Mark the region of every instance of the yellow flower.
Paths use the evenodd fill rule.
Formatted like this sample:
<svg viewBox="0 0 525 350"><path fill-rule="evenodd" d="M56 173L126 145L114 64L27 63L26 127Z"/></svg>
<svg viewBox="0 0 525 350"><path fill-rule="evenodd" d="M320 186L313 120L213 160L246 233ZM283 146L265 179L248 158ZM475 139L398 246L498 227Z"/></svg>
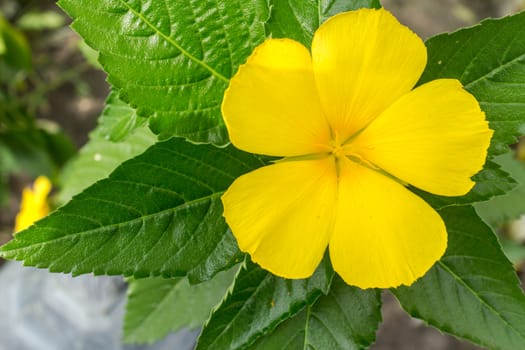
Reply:
<svg viewBox="0 0 525 350"><path fill-rule="evenodd" d="M457 196L466 194L475 184L470 178L482 169L492 133L475 98L463 89L459 81L451 79L439 79L413 89L426 65L426 49L422 40L385 10L362 9L337 15L325 22L314 34L311 52L297 42L286 39L270 39L259 46L232 79L224 97L222 111L232 142L237 148L253 153L285 157L276 163L256 170L237 179L223 196L224 215L242 251L249 253L254 261L273 273L286 278L306 278L312 274L328 246L333 269L349 284L364 288L409 285L424 274L444 253L447 243L446 228L439 214L425 202L404 186L408 184L438 195Z"/></svg>
<svg viewBox="0 0 525 350"><path fill-rule="evenodd" d="M15 219L15 226L14 233L18 232L28 227L36 221L48 214L50 210L47 202L47 198L51 190L51 183L47 177L43 176L39 176L35 181L33 185L33 189L27 187L23 190L20 210Z"/></svg>

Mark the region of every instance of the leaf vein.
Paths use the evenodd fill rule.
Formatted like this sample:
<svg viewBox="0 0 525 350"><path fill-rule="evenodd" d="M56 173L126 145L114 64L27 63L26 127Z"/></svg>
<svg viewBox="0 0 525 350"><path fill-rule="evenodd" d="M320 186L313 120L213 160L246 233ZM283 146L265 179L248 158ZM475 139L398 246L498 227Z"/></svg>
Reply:
<svg viewBox="0 0 525 350"><path fill-rule="evenodd" d="M523 339L525 338L523 334L522 334L514 327L512 323L507 320L505 316L500 313L478 294L476 292L463 278L455 273L452 268L451 268L442 261L438 261L439 265L470 292L476 299L478 299L485 308L490 311L502 321L510 329L516 334Z"/></svg>
<svg viewBox="0 0 525 350"><path fill-rule="evenodd" d="M173 174L186 179L194 183L207 189L212 192L216 192L216 189L213 188L206 183L195 178L185 173L176 170L172 168L169 168L161 166L157 164L150 163L143 161L139 161L134 164L144 164L148 166L149 167L161 170L167 172L165 173Z"/></svg>
<svg viewBox="0 0 525 350"><path fill-rule="evenodd" d="M520 62L520 60L525 59L525 53L524 53L507 62L506 63L495 68L491 70L474 80L464 85L465 89L469 90L471 88L480 82L488 77L496 74L502 71L503 71L514 64Z"/></svg>
<svg viewBox="0 0 525 350"><path fill-rule="evenodd" d="M54 242L70 239L72 235L85 235L96 234L100 231L113 229L121 226L130 225L140 220L145 220L177 211L185 208L194 204L198 204L220 196L225 192L223 191L216 193L189 201L183 203L174 207L166 209L137 218L130 220L88 230L49 239L44 242L33 242L24 246L25 247L9 249L8 251L11 252L23 251L31 248L35 246L42 246ZM68 216L76 216L68 213L61 213L61 215Z"/></svg>
<svg viewBox="0 0 525 350"><path fill-rule="evenodd" d="M202 60L199 59L191 54L170 37L165 34L161 31L140 13L135 10L128 4L123 0L118 1L127 8L131 12L166 41L183 53L189 59L195 62L200 65L207 70L212 74L225 82L229 82L229 79L223 76ZM200 42L202 46L202 39Z"/></svg>
<svg viewBox="0 0 525 350"><path fill-rule="evenodd" d="M268 272L261 281L256 288L249 288L253 290L250 291L248 296L240 308L236 312L234 316L230 320L230 321L221 331L215 338L213 342L207 347L210 349L214 349L213 345L217 342L224 333L229 330L234 322L242 313L245 308L252 299L254 295L258 292L269 278L271 279L273 277ZM244 291L239 291L242 292Z"/></svg>

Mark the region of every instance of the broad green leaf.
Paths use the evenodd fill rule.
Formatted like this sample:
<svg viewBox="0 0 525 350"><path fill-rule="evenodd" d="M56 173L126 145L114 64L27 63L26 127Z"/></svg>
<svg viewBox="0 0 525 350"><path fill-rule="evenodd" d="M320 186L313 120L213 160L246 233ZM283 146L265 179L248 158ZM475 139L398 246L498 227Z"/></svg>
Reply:
<svg viewBox="0 0 525 350"><path fill-rule="evenodd" d="M232 147L218 148L208 145L196 145L180 139L173 139L153 145L141 155L122 164L106 179L96 183L74 198L67 204L26 230L18 233L12 241L0 248L0 255L5 258L23 260L26 265L49 268L51 272L91 273L143 277L159 275L166 277L188 276L191 283L207 280L217 273L237 263L241 257L234 238L222 217L223 209L220 197L235 178L263 164L258 157L236 150Z"/></svg>
<svg viewBox="0 0 525 350"><path fill-rule="evenodd" d="M525 349L525 298L513 267L504 255L498 242L492 231L476 214L472 207L449 207L440 212L446 224L449 235L448 247L444 257L422 278L409 287L401 287L393 291L405 310L413 316L421 319L443 331L464 338L493 349Z"/></svg>
<svg viewBox="0 0 525 350"><path fill-rule="evenodd" d="M413 191L419 195L435 208L443 208L452 205L462 205L484 201L504 194L512 190L516 187L516 181L504 170L508 169L502 169L499 163L488 160L485 165L483 170L474 176L473 179L476 183L470 192L463 196L455 197L437 196L414 188Z"/></svg>
<svg viewBox="0 0 525 350"><path fill-rule="evenodd" d="M93 134L97 137L115 142L125 140L128 135L130 135L133 130L145 124L146 119L138 116L136 110L131 107L119 99L118 92L112 91L109 95L106 101L104 109L98 120L99 125Z"/></svg>
<svg viewBox="0 0 525 350"><path fill-rule="evenodd" d="M120 98L137 109L140 116L151 117L150 124L152 130L163 138L174 136L182 136L194 141L225 144L229 141L220 111L222 97L229 79L257 45L265 39L264 23L267 19L269 10L266 0L227 1L193 0L166 1L104 0L60 0L59 5L65 9L74 20L73 26L91 47L100 52L99 60L108 74L108 79L120 92Z"/></svg>
<svg viewBox="0 0 525 350"><path fill-rule="evenodd" d="M510 152L496 157L495 156L494 161L501 165L504 170L510 173L513 178L518 182L518 186L513 190L502 196L496 197L486 202L476 204L475 208L478 214L489 224L495 228L502 225L506 221L518 218L520 215L525 214L525 164L521 161L514 159L514 152Z"/></svg>
<svg viewBox="0 0 525 350"><path fill-rule="evenodd" d="M377 329L381 320L381 300L380 291L371 289L364 290L346 285L337 275L333 281L328 295L323 295L311 306L307 306L295 316L282 323L271 333L254 344L249 350L302 350L306 349L315 350L343 350L366 349L374 342Z"/></svg>
<svg viewBox="0 0 525 350"><path fill-rule="evenodd" d="M121 163L143 152L156 141L156 136L139 120L143 119L137 116L133 109L119 100L116 92L112 92L106 102L106 106L98 120L98 127L90 133L88 142L74 159L68 163L61 173L60 180L61 189L57 199L60 204L68 201L75 195L94 183L108 176Z"/></svg>
<svg viewBox="0 0 525 350"><path fill-rule="evenodd" d="M485 112L491 127L495 132L490 149L490 154L494 155L508 152L507 145L516 142L516 137L525 133L525 12L500 19L492 19L484 21L479 25L450 34L443 34L429 39L426 43L428 50L428 64L420 80L419 84L440 78L455 78L460 80L468 91L476 97Z"/></svg>
<svg viewBox="0 0 525 350"><path fill-rule="evenodd" d="M219 303L232 283L237 267L218 274L208 281L199 284L191 285L186 278L178 278L166 279L158 277L131 280L129 285L125 319L124 320L124 341L131 343L151 343L164 337L170 332L174 332L184 327L191 328L201 327L208 318L213 307Z"/></svg>
<svg viewBox="0 0 525 350"><path fill-rule="evenodd" d="M333 275L333 271L326 257L312 276L308 279L292 280L280 278L263 269L251 262L247 262L245 267L238 274L231 292L213 313L210 319L206 324L198 340L196 350L233 349L244 349L260 337L270 332L281 322L299 312L305 305L313 303L322 293L328 293Z"/></svg>
<svg viewBox="0 0 525 350"><path fill-rule="evenodd" d="M271 0L271 12L270 17L267 23L267 30L272 37L294 39L309 48L315 31L320 25L330 17L338 13L365 7L372 8L381 8L379 0Z"/></svg>

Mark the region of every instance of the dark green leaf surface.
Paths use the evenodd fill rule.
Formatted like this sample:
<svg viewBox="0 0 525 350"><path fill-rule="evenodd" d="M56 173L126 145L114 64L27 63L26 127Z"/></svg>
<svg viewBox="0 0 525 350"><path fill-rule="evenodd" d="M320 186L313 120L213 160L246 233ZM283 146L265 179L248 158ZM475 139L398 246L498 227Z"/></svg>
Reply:
<svg viewBox="0 0 525 350"><path fill-rule="evenodd" d="M195 141L225 144L228 138L221 116L220 109L223 93L228 84L228 80L258 44L265 39L264 23L270 14L266 0L227 1L207 0L154 1L108 0L62 0L58 3L74 18L73 26L91 47L100 52L99 60L109 75L108 79L120 92L120 97L138 109L139 115L151 117L150 124L153 130L164 138L175 135L183 136Z"/></svg>
<svg viewBox="0 0 525 350"><path fill-rule="evenodd" d="M505 171L509 172L514 179L518 182L518 187L502 196L496 197L486 202L476 204L475 208L478 214L489 224L495 228L500 226L506 221L515 219L525 213L525 164L521 161L514 159L514 152L510 152L493 158L495 161L502 166Z"/></svg>
<svg viewBox="0 0 525 350"><path fill-rule="evenodd" d="M214 312L202 332L197 345L197 350L232 349L243 349L250 345L258 338L270 332L281 322L297 313L306 305L312 303L323 293L328 293L334 272L326 256L310 279L291 280L280 278L264 270L254 263L247 262L245 268L241 269L237 277L232 291Z"/></svg>
<svg viewBox="0 0 525 350"><path fill-rule="evenodd" d="M191 285L186 278L180 278L166 279L158 277L131 280L128 291L128 300L124 322L124 341L131 343L150 343L163 338L170 332L174 332L183 327L194 328L201 326L208 318L213 307L219 303L232 283L237 267L227 271L221 272L208 281L199 284Z"/></svg>
<svg viewBox="0 0 525 350"><path fill-rule="evenodd" d="M447 225L449 236L448 248L445 255L425 276L410 287L402 287L392 291L405 309L413 316L424 320L430 324L446 332L468 339L492 349L505 349L512 350L525 348L525 298L513 267L504 255L496 238L490 228L481 221L472 207L449 207L440 212Z"/></svg>
<svg viewBox="0 0 525 350"><path fill-rule="evenodd" d="M271 0L271 13L270 18L267 23L267 30L272 37L279 38L289 38L300 42L307 47L310 47L313 34L318 27L330 17L338 13L366 7L373 8L380 8L379 0Z"/></svg>
<svg viewBox="0 0 525 350"><path fill-rule="evenodd" d="M483 170L474 176L473 179L476 183L470 192L463 196L455 197L449 197L433 195L418 189L413 189L413 191L424 199L435 208L443 208L452 205L461 205L484 201L504 194L512 190L516 187L516 182L497 162L487 161Z"/></svg>
<svg viewBox="0 0 525 350"><path fill-rule="evenodd" d="M209 279L216 273L238 262L240 255L235 241L222 216L223 209L220 197L235 178L262 165L259 158L236 150L232 147L218 148L208 145L195 145L180 139L173 139L153 145L144 154L126 162L114 171L108 179L102 180L75 197L68 204L28 229L16 235L14 239L0 249L1 256L12 259L23 260L26 265L49 268L53 272L71 272L75 275L92 272L96 274L119 274L127 276L143 277L157 275L171 277L188 275L191 283Z"/></svg>
<svg viewBox="0 0 525 350"><path fill-rule="evenodd" d="M525 134L525 12L501 19L484 21L479 25L450 34L443 34L430 39L426 43L428 50L428 64L419 84L439 78L457 78L464 84L465 88L475 96L486 114L491 126L495 131L490 150L492 155L504 153L508 151L507 145L515 142L518 135Z"/></svg>
<svg viewBox="0 0 525 350"><path fill-rule="evenodd" d="M306 349L315 350L343 350L366 349L372 344L375 339L377 329L381 320L381 296L378 290L364 290L346 285L337 275L332 283L331 289L328 295L323 295L311 306L307 306L298 314L279 325L276 330L258 341L250 350L302 350Z"/></svg>

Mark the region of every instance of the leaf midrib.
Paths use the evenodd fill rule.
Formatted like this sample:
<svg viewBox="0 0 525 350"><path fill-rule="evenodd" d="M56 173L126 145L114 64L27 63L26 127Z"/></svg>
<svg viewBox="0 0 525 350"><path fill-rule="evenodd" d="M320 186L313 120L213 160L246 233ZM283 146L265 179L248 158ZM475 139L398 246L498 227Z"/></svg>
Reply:
<svg viewBox="0 0 525 350"><path fill-rule="evenodd" d="M525 336L518 331L506 318L493 307L484 300L473 288L468 285L466 281L457 274L447 265L440 259L437 263L464 287L485 307L495 315L510 329L521 338L525 340Z"/></svg>
<svg viewBox="0 0 525 350"><path fill-rule="evenodd" d="M212 345L216 344L219 340L232 326L232 325L236 320L242 313L242 312L253 299L254 297L259 291L263 286L266 286L266 281L272 277L270 273L266 273L264 277L253 291L248 298L244 300L244 302L240 308L236 311L234 316L230 320L230 321L221 331L215 338L213 342L207 345L209 349L214 349ZM247 339L248 344L249 343L254 341L253 337L256 335L252 334L252 339ZM247 288L243 288L242 292L243 291ZM244 346L249 345L245 343Z"/></svg>
<svg viewBox="0 0 525 350"><path fill-rule="evenodd" d="M303 345L303 350L309 350L306 348L310 345L311 345L309 341L309 326L311 311L312 305L307 305L305 320Z"/></svg>
<svg viewBox="0 0 525 350"><path fill-rule="evenodd" d="M132 7L123 0L118 1L142 21L158 35L177 49L185 56L189 59L195 62L200 65L207 70L214 76L223 81L229 84L229 79L224 76L218 72L202 60L201 60L194 56L186 50L180 45L170 37L166 35L155 26L149 21L139 12L135 11Z"/></svg>
<svg viewBox="0 0 525 350"><path fill-rule="evenodd" d="M207 196L202 197L189 201L187 201L177 206L149 214L136 218L118 223L103 226L88 230L65 235L47 240L44 242L37 242L25 245L23 247L13 248L9 248L9 242L6 246L0 247L0 256L7 256L7 253L15 253L38 246L44 246L50 243L60 242L62 240L66 240L83 235L96 234L102 230L110 230L110 229L133 224L139 221L143 221L156 216L162 215L169 212L184 208L193 204L198 204L205 201L214 199L222 195L226 191L220 191ZM56 215L61 215L63 214L57 211ZM13 243L17 243L16 236Z"/></svg>

